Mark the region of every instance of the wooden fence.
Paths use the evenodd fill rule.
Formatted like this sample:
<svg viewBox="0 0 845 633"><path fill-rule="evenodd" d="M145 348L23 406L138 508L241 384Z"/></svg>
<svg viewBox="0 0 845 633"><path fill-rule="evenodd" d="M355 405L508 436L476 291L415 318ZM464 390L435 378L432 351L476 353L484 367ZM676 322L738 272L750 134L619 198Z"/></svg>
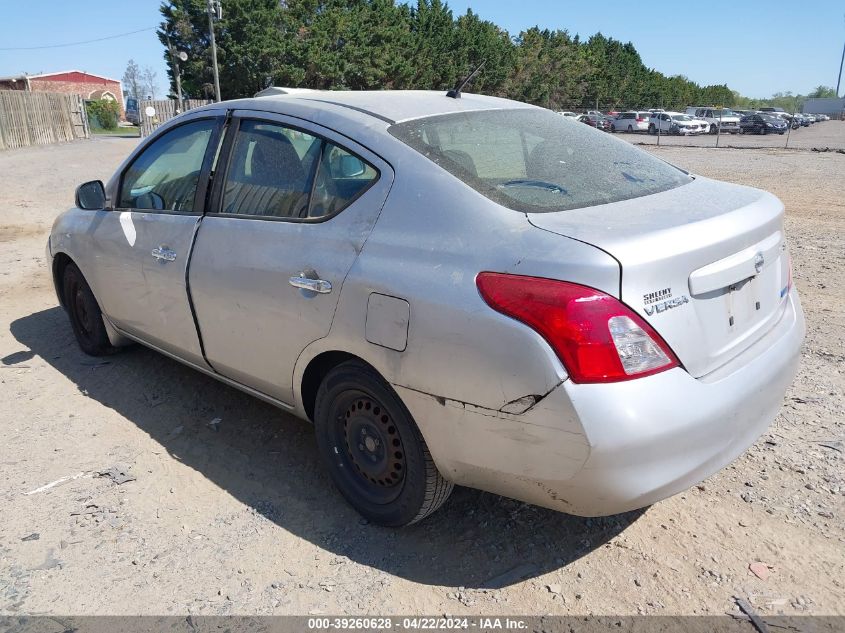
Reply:
<svg viewBox="0 0 845 633"><path fill-rule="evenodd" d="M82 99L79 95L0 90L0 150L70 141L76 139L90 137Z"/></svg>
<svg viewBox="0 0 845 633"><path fill-rule="evenodd" d="M177 112L177 100L167 99L169 100L149 100L141 101L139 107L139 114L141 122L141 136L145 137L152 133L157 127L174 117L179 113L214 102L210 100L190 99L183 100L183 104L181 110ZM146 114L149 107L153 108L154 113L151 115Z"/></svg>

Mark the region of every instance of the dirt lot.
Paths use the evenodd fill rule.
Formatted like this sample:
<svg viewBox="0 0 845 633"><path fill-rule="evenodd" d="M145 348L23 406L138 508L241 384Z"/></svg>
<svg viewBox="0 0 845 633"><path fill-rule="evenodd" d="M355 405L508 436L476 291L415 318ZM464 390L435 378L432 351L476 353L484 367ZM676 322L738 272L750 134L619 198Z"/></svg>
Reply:
<svg viewBox="0 0 845 633"><path fill-rule="evenodd" d="M44 262L45 239L55 213L70 205L75 184L96 177L105 179L137 141L105 138L75 144L0 153L0 413L4 439L0 444L0 613L11 614L366 614L693 614L735 612L733 595L745 596L761 613L845 614L845 430L843 388L845 313L845 156L804 151L660 148L657 155L702 174L770 189L787 204L790 243L809 328L801 371L774 426L741 459L699 486L641 512L603 519L575 518L469 489L458 489L441 511L418 526L398 531L367 526L342 500L319 466L310 426L141 347L102 361L84 356L74 343L65 315L58 307ZM135 479L121 484L94 474L117 465Z"/></svg>

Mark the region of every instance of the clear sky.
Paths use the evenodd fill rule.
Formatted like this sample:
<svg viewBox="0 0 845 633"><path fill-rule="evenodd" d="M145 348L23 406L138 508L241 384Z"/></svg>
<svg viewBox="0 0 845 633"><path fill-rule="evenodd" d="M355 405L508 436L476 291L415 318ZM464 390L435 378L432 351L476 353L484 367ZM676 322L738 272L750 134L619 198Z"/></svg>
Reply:
<svg viewBox="0 0 845 633"><path fill-rule="evenodd" d="M835 86L845 34L845 0L815 0L806 3L777 0L714 0L710 1L672 0L665 2L603 0L599 2L539 0L452 0L447 2L457 15L465 12L467 8L507 29L513 36L529 26L567 30L584 38L598 31L620 40L633 42L646 64L668 75L681 74L702 85L725 83L748 97L765 97L777 92L807 93L819 84ZM156 26L160 20L158 0L106 2L99 0L0 0L0 48L45 46L92 39ZM130 57L142 67L151 66L158 73L160 93L167 85L162 48L152 30L110 40L77 46L31 50L0 50L0 76L25 72L34 73L76 69L120 79Z"/></svg>

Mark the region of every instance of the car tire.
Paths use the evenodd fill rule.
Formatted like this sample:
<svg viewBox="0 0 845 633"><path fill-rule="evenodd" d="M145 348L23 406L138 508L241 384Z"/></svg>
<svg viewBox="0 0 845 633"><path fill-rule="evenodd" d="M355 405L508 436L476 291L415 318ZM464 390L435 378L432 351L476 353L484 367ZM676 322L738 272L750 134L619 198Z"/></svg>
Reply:
<svg viewBox="0 0 845 633"><path fill-rule="evenodd" d="M396 527L417 523L438 509L450 495L454 485L440 474L423 438L410 413L393 390L372 368L360 361L349 361L337 366L328 373L318 389L314 415L315 430L319 451L334 483L344 498L366 519L381 526Z"/></svg>
<svg viewBox="0 0 845 633"><path fill-rule="evenodd" d="M648 130L648 134L650 135L654 135L656 132L656 128L654 124L649 124Z"/></svg>
<svg viewBox="0 0 845 633"><path fill-rule="evenodd" d="M716 125L712 123L709 129L709 133L714 135L718 133L718 130Z"/></svg>
<svg viewBox="0 0 845 633"><path fill-rule="evenodd" d="M739 134L743 135L745 134L745 130L744 128L740 128L739 130Z"/></svg>
<svg viewBox="0 0 845 633"><path fill-rule="evenodd" d="M759 134L764 135L768 134L767 133L765 126L761 126L759 133Z"/></svg>
<svg viewBox="0 0 845 633"><path fill-rule="evenodd" d="M615 132L617 131L615 125L616 124L611 124L610 130L612 131L610 132Z"/></svg>
<svg viewBox="0 0 845 633"><path fill-rule="evenodd" d="M628 133L632 133L633 131L633 129L631 125L628 125L627 130Z"/></svg>
<svg viewBox="0 0 845 633"><path fill-rule="evenodd" d="M88 284L81 272L75 264L70 263L65 267L62 280L62 295L75 337L79 346L84 353L93 356L102 356L115 353L118 349L112 345L108 337L100 308Z"/></svg>

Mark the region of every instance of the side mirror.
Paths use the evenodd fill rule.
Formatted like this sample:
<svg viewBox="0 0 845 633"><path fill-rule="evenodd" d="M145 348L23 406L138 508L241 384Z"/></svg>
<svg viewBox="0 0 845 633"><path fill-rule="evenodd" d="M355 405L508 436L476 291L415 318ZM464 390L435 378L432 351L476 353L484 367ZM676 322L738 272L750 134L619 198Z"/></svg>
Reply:
<svg viewBox="0 0 845 633"><path fill-rule="evenodd" d="M365 164L358 158L349 154L341 154L332 160L332 175L336 178L352 178L364 174L365 170Z"/></svg>
<svg viewBox="0 0 845 633"><path fill-rule="evenodd" d="M103 182L99 180L94 180L82 184L76 189L75 200L76 205L79 209L88 210L100 210L105 208L106 197Z"/></svg>

